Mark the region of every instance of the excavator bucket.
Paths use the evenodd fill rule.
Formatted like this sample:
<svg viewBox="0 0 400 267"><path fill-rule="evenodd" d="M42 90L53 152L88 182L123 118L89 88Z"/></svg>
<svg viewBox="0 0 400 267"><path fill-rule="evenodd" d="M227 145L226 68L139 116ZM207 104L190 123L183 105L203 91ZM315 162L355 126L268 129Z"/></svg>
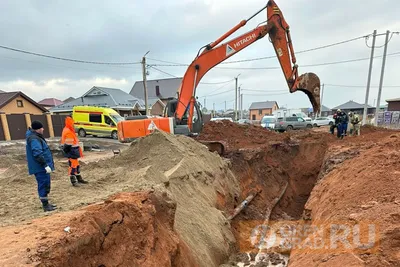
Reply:
<svg viewBox="0 0 400 267"><path fill-rule="evenodd" d="M299 90L305 93L308 97L313 107L313 110L314 114L319 114L321 108L320 97L320 80L318 76L316 74L312 73L306 73L298 77L298 81L297 90Z"/></svg>

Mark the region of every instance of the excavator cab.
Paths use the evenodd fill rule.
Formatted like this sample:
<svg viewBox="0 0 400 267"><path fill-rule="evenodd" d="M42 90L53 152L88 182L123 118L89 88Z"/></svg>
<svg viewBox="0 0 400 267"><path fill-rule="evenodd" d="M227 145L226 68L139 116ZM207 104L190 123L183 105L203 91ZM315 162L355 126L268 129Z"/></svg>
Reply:
<svg viewBox="0 0 400 267"><path fill-rule="evenodd" d="M192 135L198 135L202 131L203 127L203 116L198 102L196 100L194 107L194 111L192 121L192 129L190 130L188 126L188 120L190 103L188 106L185 113L181 120L177 120L175 117L175 114L178 102L178 99L174 98L167 103L164 112L164 117L170 117L174 118L174 130L175 134Z"/></svg>

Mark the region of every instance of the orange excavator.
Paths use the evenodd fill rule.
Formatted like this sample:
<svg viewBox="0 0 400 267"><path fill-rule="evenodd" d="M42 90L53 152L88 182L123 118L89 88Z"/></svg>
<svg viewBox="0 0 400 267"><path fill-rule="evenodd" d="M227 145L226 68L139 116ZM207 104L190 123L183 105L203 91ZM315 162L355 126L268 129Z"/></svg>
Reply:
<svg viewBox="0 0 400 267"><path fill-rule="evenodd" d="M200 81L207 72L220 63L264 37L268 34L271 43L272 43L288 86L290 93L301 91L307 95L313 107L313 111L318 114L320 110L320 81L317 75L313 73L306 73L302 75L298 76L298 68L291 38L289 26L284 17L280 9L276 4L274 0L269 0L266 6L261 9L247 20L243 20L237 25L215 41L202 47L193 61L188 68L183 78L180 88L177 88L178 97L168 102L164 111L164 117L154 118L136 118L132 117L118 124L120 140L144 136L152 132L153 129L157 128L164 131L176 134L193 135L199 134L203 127L203 123L201 111L196 100L196 89ZM254 29L227 42L221 43L227 38L244 26L252 19L266 9L267 11L267 19L266 23L261 24Z"/></svg>

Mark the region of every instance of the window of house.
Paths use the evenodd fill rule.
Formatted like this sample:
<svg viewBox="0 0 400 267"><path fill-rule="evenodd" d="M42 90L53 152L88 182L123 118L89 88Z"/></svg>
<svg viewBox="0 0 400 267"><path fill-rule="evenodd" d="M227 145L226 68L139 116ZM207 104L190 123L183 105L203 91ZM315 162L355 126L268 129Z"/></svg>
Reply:
<svg viewBox="0 0 400 267"><path fill-rule="evenodd" d="M17 100L17 107L23 107L23 101L21 100Z"/></svg>
<svg viewBox="0 0 400 267"><path fill-rule="evenodd" d="M102 115L98 114L89 114L89 121L91 122L98 123L102 123Z"/></svg>
<svg viewBox="0 0 400 267"><path fill-rule="evenodd" d="M256 120L256 115L253 114L252 116L252 120Z"/></svg>
<svg viewBox="0 0 400 267"><path fill-rule="evenodd" d="M262 111L264 110L260 109L259 109L258 113L259 111L259 115L262 115Z"/></svg>

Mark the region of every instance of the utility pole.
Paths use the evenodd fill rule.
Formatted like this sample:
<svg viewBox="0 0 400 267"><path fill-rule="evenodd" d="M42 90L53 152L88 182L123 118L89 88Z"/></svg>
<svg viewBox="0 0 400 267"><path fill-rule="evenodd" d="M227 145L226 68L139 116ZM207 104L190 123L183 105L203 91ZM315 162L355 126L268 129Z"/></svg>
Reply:
<svg viewBox="0 0 400 267"><path fill-rule="evenodd" d="M224 111L226 112L227 109L226 104L227 103L225 99L225 107Z"/></svg>
<svg viewBox="0 0 400 267"><path fill-rule="evenodd" d="M389 36L390 32L391 31L387 30L386 35L386 37L384 51L382 64L381 75L380 80L379 89L376 107L375 116L375 126L377 126L378 120L378 116L380 109L380 102L382 90L384 75L384 71L386 62L387 50L389 40Z"/></svg>
<svg viewBox="0 0 400 267"><path fill-rule="evenodd" d="M240 111L241 109L240 114L240 119L243 119L243 92L240 96L240 108L241 106Z"/></svg>
<svg viewBox="0 0 400 267"><path fill-rule="evenodd" d="M204 99L204 108L206 108L206 96Z"/></svg>
<svg viewBox="0 0 400 267"><path fill-rule="evenodd" d="M240 115L239 114L241 114L241 97L240 99L241 95L241 84L238 88L238 98L239 96L238 102L239 110L238 116L240 119Z"/></svg>
<svg viewBox="0 0 400 267"><path fill-rule="evenodd" d="M365 98L363 116L362 125L365 125L367 120L368 112L368 105L369 95L371 80L373 64L373 60L374 56L375 45L377 30L374 30L373 34L373 38L371 52L369 70L367 83L366 94Z"/></svg>
<svg viewBox="0 0 400 267"><path fill-rule="evenodd" d="M321 105L319 114L318 114L316 114L315 115L317 118L318 116L319 115L319 118L320 116L321 118L322 110L323 100L324 88L324 84L322 84L321 98L320 103Z"/></svg>
<svg viewBox="0 0 400 267"><path fill-rule="evenodd" d="M149 51L143 56L141 64L142 62L143 79L144 90L145 104L145 111L146 115L150 115L149 108L148 110L148 105L147 82L146 61L146 55L151 51Z"/></svg>
<svg viewBox="0 0 400 267"><path fill-rule="evenodd" d="M214 118L216 113L215 110L215 103L213 103L213 116Z"/></svg>
<svg viewBox="0 0 400 267"><path fill-rule="evenodd" d="M236 122L238 119L237 117L238 113L237 115L238 107L237 109L238 103L238 78L240 75L240 74L236 77L235 78L235 98L234 113L235 113L234 116Z"/></svg>

